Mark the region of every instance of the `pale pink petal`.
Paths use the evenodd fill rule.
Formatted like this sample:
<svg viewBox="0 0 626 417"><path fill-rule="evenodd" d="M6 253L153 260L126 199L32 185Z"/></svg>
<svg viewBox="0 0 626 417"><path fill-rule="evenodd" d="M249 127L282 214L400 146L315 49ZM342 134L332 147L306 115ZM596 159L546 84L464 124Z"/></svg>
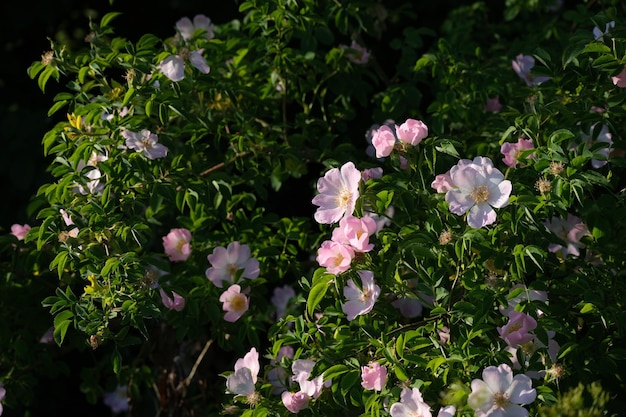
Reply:
<svg viewBox="0 0 626 417"><path fill-rule="evenodd" d="M171 55L163 60L157 67L165 76L171 80L176 82L180 81L184 79L184 60L180 56L176 55Z"/></svg>
<svg viewBox="0 0 626 417"><path fill-rule="evenodd" d="M531 379L527 376L523 374L519 374L514 377L512 382L510 386L506 391L509 396L509 400L517 404L529 404L535 401L536 397L536 390L532 388L532 383Z"/></svg>
<svg viewBox="0 0 626 417"><path fill-rule="evenodd" d="M207 64L206 60L205 59L199 51L192 51L189 56L189 59L192 65L201 72L205 74L207 74L210 72L210 68Z"/></svg>

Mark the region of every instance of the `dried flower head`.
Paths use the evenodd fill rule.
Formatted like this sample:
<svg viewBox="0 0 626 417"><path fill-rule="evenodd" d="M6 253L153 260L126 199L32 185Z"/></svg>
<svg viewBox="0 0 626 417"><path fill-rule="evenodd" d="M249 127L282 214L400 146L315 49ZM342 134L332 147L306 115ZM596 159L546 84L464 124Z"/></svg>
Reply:
<svg viewBox="0 0 626 417"><path fill-rule="evenodd" d="M96 34L94 32L90 32L85 36L84 41L88 43L92 43L96 38Z"/></svg>
<svg viewBox="0 0 626 417"><path fill-rule="evenodd" d="M545 194L550 192L551 190L551 181L550 181L544 177L541 177L535 184L535 189L541 193L541 194Z"/></svg>
<svg viewBox="0 0 626 417"><path fill-rule="evenodd" d="M563 378L567 373L567 372L566 368L562 365L558 363L554 363L550 368L546 370L546 377L548 381L558 381L558 380Z"/></svg>
<svg viewBox="0 0 626 417"><path fill-rule="evenodd" d="M449 230L445 230L440 233L438 240L440 245L444 246L445 245L449 244L452 240L453 239L453 235Z"/></svg>
<svg viewBox="0 0 626 417"><path fill-rule="evenodd" d="M130 83L136 78L136 73L135 69L131 69L133 68L129 69L128 69L124 76L125 80Z"/></svg>
<svg viewBox="0 0 626 417"><path fill-rule="evenodd" d="M561 162L552 161L549 166L549 171L551 175L557 176L561 174L565 167L565 165Z"/></svg>
<svg viewBox="0 0 626 417"><path fill-rule="evenodd" d="M43 54L42 55L41 63L45 66L50 65L54 60L54 52L52 51L48 51Z"/></svg>

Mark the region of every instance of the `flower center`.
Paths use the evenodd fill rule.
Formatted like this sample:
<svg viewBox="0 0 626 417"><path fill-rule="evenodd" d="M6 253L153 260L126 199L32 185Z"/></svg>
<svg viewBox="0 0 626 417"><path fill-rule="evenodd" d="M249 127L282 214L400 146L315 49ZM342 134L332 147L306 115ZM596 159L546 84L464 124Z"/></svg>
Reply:
<svg viewBox="0 0 626 417"><path fill-rule="evenodd" d="M365 288L364 288L358 298L360 302L365 303L368 298L369 298L370 294L370 293L369 289Z"/></svg>
<svg viewBox="0 0 626 417"><path fill-rule="evenodd" d="M239 270L239 266L236 264L230 264L226 267L226 271L229 276L234 277L238 270Z"/></svg>
<svg viewBox="0 0 626 417"><path fill-rule="evenodd" d="M236 294L231 300L230 304L233 310L237 311L241 310L245 307L246 301L245 303L245 298L246 297L241 294Z"/></svg>
<svg viewBox="0 0 626 417"><path fill-rule="evenodd" d="M351 197L351 193L346 189L342 189L336 198L337 205L340 207L347 207L350 201Z"/></svg>
<svg viewBox="0 0 626 417"><path fill-rule="evenodd" d="M144 136L141 138L141 142L145 149L150 149L153 147L154 143L154 142L151 138Z"/></svg>
<svg viewBox="0 0 626 417"><path fill-rule="evenodd" d="M506 408L510 403L508 398L508 394L501 392L499 392L495 394L493 398L493 402L496 407L502 408Z"/></svg>
<svg viewBox="0 0 626 417"><path fill-rule="evenodd" d="M337 267L341 265L344 259L344 257L340 254L339 254L334 258L333 265L333 266Z"/></svg>
<svg viewBox="0 0 626 417"><path fill-rule="evenodd" d="M187 242L183 240L179 240L181 241L178 241L176 246L177 250L179 253L183 253L183 248L187 243Z"/></svg>
<svg viewBox="0 0 626 417"><path fill-rule="evenodd" d="M520 323L513 323L508 329L507 334L510 334L519 330L522 328L522 324Z"/></svg>
<svg viewBox="0 0 626 417"><path fill-rule="evenodd" d="M489 199L489 190L487 186L485 185L481 185L476 187L471 191L470 196L475 202L477 204L485 202Z"/></svg>

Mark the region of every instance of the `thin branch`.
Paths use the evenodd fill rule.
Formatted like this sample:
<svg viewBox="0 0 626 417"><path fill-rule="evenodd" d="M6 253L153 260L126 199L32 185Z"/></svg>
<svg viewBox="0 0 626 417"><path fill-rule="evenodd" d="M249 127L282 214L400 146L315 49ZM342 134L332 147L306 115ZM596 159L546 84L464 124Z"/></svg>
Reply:
<svg viewBox="0 0 626 417"><path fill-rule="evenodd" d="M206 343L203 349L196 360L188 376L182 381L177 386L176 390L180 392L187 389L191 383L199 366L207 352L213 342L210 338Z"/></svg>
<svg viewBox="0 0 626 417"><path fill-rule="evenodd" d="M228 161L226 162L222 162L215 165L200 173L199 176L205 176L213 172L223 168L228 164L230 164L234 162L237 158L246 156L251 152L240 152L242 153L238 153Z"/></svg>

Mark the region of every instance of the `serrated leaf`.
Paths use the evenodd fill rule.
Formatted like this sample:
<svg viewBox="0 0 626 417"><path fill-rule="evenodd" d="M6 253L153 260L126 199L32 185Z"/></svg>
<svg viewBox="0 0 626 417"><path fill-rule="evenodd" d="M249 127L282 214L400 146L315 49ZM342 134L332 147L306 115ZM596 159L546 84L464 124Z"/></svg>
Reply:
<svg viewBox="0 0 626 417"><path fill-rule="evenodd" d="M612 55L612 51L611 50L608 46L603 43L599 42L592 42L588 44L587 44L583 50L582 49L581 53L587 53L591 52L596 53L603 53L607 54Z"/></svg>
<svg viewBox="0 0 626 417"><path fill-rule="evenodd" d="M596 309L595 305L591 303L586 303L581 307L580 312L581 314L585 314L590 313L595 311Z"/></svg>
<svg viewBox="0 0 626 417"><path fill-rule="evenodd" d="M33 79L43 70L45 66L39 61L35 61L28 69L28 74L31 79Z"/></svg>
<svg viewBox="0 0 626 417"><path fill-rule="evenodd" d="M48 117L52 116L55 113L59 110L67 105L68 101L67 100L63 100L61 101L57 101L49 110L47 114Z"/></svg>
<svg viewBox="0 0 626 417"><path fill-rule="evenodd" d="M54 319L54 329L53 336L56 343L60 346L62 343L65 337L70 324L71 324L73 316L74 316L72 312L68 310L65 310L58 314Z"/></svg>
<svg viewBox="0 0 626 417"><path fill-rule="evenodd" d="M350 368L349 369L346 365L341 364L332 366L324 371L324 380L327 381L337 377L346 373Z"/></svg>
<svg viewBox="0 0 626 417"><path fill-rule="evenodd" d="M125 94L123 99L122 106L126 106L135 93L135 89L133 88L129 88L127 92Z"/></svg>
<svg viewBox="0 0 626 417"><path fill-rule="evenodd" d="M39 76L38 81L38 85L42 92L45 92L45 87L50 77L52 76L56 79L58 79L58 72L55 68L51 66L47 66L41 73Z"/></svg>
<svg viewBox="0 0 626 417"><path fill-rule="evenodd" d="M324 275L320 282L314 285L311 289L307 298L307 311L310 317L312 316L315 309L320 302L324 297L328 289L331 279L335 277L331 275Z"/></svg>
<svg viewBox="0 0 626 417"><path fill-rule="evenodd" d="M108 25L113 19L122 14L121 12L111 12L104 15L100 22L100 27L102 28L108 26Z"/></svg>

